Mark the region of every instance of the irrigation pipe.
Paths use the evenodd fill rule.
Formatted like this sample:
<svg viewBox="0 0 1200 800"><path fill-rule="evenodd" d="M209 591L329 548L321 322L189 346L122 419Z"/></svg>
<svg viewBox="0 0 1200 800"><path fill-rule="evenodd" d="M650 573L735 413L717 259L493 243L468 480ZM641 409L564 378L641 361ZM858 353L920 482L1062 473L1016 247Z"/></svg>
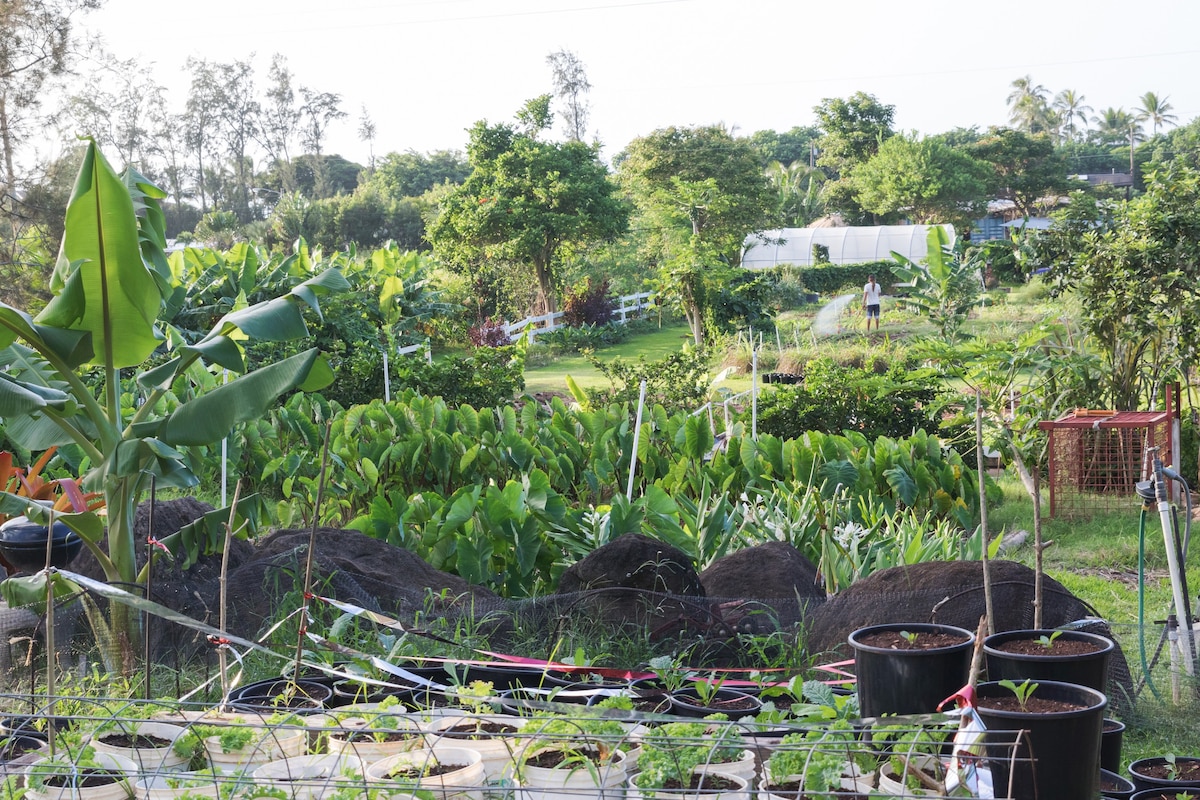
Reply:
<svg viewBox="0 0 1200 800"><path fill-rule="evenodd" d="M1146 653L1145 636L1145 598L1144 594L1145 584L1145 536L1147 512L1144 506L1140 515L1138 539L1138 633L1140 658L1146 685L1157 700L1162 701L1162 697L1153 681Z"/></svg>

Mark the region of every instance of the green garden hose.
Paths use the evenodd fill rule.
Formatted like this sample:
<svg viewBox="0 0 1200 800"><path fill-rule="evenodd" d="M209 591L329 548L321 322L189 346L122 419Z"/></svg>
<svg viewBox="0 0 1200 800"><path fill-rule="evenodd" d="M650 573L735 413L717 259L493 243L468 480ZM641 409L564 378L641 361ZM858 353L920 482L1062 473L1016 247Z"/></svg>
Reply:
<svg viewBox="0 0 1200 800"><path fill-rule="evenodd" d="M1139 649L1141 663L1146 682L1155 698L1161 702L1162 698L1153 681L1147 659L1144 629L1145 620L1144 613L1144 578L1145 536L1147 511L1144 505L1140 515L1138 542L1138 627Z"/></svg>

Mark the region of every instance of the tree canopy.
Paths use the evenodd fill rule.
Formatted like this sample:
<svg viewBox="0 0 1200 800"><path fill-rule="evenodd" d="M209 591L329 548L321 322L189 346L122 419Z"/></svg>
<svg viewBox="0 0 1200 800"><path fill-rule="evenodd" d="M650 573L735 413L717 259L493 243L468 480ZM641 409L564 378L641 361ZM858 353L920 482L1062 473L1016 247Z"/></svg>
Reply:
<svg viewBox="0 0 1200 800"><path fill-rule="evenodd" d="M958 226L968 226L986 212L987 167L963 152L952 148L933 138L922 138L915 135L897 135L884 142L876 154L856 169L851 179L860 203L865 210L884 217L904 217L915 223L952 223Z"/></svg>
<svg viewBox="0 0 1200 800"><path fill-rule="evenodd" d="M427 232L437 256L454 269L472 275L492 261L514 270L531 269L537 285L537 308L547 312L556 309L556 266L561 247L617 237L627 229L629 209L620 199L596 148L577 141L557 143L539 141L536 136L550 121L546 115L539 116L534 129L524 133L507 124L491 125L481 120L471 129L468 156L472 171L469 177L444 200L439 214Z"/></svg>

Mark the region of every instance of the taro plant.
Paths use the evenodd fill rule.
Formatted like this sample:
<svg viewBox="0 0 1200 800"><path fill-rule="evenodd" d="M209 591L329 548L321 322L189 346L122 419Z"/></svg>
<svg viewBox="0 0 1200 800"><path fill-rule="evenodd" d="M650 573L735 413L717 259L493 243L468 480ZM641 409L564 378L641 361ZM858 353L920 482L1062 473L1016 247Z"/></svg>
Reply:
<svg viewBox="0 0 1200 800"><path fill-rule="evenodd" d="M164 253L164 216L158 202L165 194L132 169L119 177L93 142L89 142L67 210L63 241L51 283L52 299L36 316L0 303L0 415L8 438L32 452L67 443L79 447L87 467L83 487L103 493L107 508L107 541L103 521L91 512L64 514L60 519L79 533L111 582L132 585L145 580L136 563L133 525L137 503L151 486L187 488L198 482L188 463L185 448L218 442L240 423L260 417L284 392L321 388L330 378L328 366L315 348L247 373L242 344L250 339L283 341L307 335L302 305L319 312L318 296L347 287L338 270L328 270L294 287L287 295L235 310L220 318L206 335L194 342L170 341L169 360L152 365L149 358L166 343L156 320L179 291ZM185 568L201 553L218 551L223 543L222 516L218 514L163 541ZM140 637L137 614L121 603L111 604L113 640L135 646ZM22 604L45 599L45 576L35 576L29 583L4 582L8 602ZM30 511L39 520L46 515L23 498L4 494L0 504L6 513ZM195 387L211 381L210 364L241 376L199 394ZM131 384L121 373L143 368Z"/></svg>
<svg viewBox="0 0 1200 800"><path fill-rule="evenodd" d="M998 685L1013 693L1022 711L1026 711L1028 702L1030 698L1037 690L1039 684L1026 679L1021 684L1017 684L1011 680L1005 680L999 681Z"/></svg>
<svg viewBox="0 0 1200 800"><path fill-rule="evenodd" d="M1048 634L1044 634L1037 638L1036 642L1044 648L1048 650L1052 649L1056 640L1062 635L1063 631L1061 630L1056 630Z"/></svg>

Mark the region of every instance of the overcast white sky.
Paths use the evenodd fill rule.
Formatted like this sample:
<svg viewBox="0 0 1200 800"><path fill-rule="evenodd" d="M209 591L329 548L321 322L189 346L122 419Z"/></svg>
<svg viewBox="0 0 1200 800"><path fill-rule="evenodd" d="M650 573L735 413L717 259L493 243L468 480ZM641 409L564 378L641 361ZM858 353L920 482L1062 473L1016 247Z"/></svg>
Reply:
<svg viewBox="0 0 1200 800"><path fill-rule="evenodd" d="M261 84L272 53L285 53L298 83L342 95L349 117L331 130L331 151L365 163L368 149L355 135L363 104L378 127L375 152L465 148L467 128L479 119L507 123L526 100L553 89L546 55L564 48L579 55L591 84L591 127L609 158L634 138L665 126L723 123L741 134L813 123L812 107L822 99L865 91L896 107L896 127L931 134L959 126L1006 124L1009 83L1026 73L1053 93L1068 88L1081 92L1097 112L1109 106L1132 109L1146 90L1168 96L1181 123L1200 115L1200 3L1193 0L1044 0L1038 3L916 0L906 3L864 0L525 0L165 0L107 0L104 9L85 18L85 27L102 33L114 54L152 61L176 108L182 108L188 81L182 66L189 55L223 62L253 56Z"/></svg>

